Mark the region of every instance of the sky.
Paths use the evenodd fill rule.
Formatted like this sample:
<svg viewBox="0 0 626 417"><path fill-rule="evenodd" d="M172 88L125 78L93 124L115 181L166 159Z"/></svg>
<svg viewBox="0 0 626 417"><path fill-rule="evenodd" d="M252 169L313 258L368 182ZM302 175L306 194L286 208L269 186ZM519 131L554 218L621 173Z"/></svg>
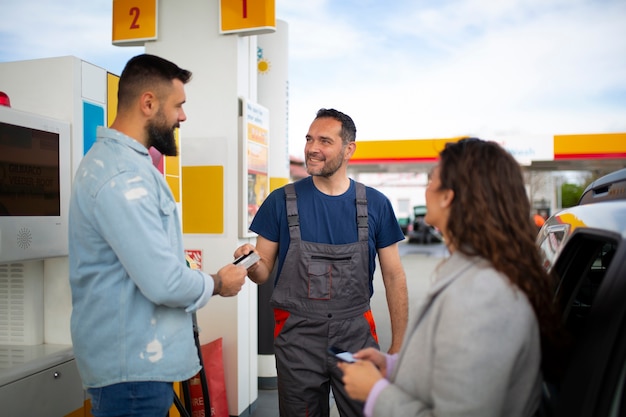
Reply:
<svg viewBox="0 0 626 417"><path fill-rule="evenodd" d="M626 0L395 0L391 2L376 0L276 0L276 17L289 24L289 151L293 156L302 156L306 131L320 107L335 108L350 115L357 125L357 140L412 139L442 138L468 135L501 142L511 147L540 146L558 134L626 132ZM0 62L68 55L73 55L118 74L130 57L143 52L142 47L118 47L111 44L111 0L0 0Z"/></svg>

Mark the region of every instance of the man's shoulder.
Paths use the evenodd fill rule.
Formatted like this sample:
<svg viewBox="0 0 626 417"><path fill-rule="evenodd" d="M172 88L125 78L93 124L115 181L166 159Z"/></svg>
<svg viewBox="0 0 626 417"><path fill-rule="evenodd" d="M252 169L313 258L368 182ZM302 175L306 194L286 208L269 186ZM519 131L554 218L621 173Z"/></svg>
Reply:
<svg viewBox="0 0 626 417"><path fill-rule="evenodd" d="M141 159L136 152L122 145L119 145L113 141L106 143L99 141L92 145L90 149L82 159L78 168L75 181L80 182L84 185L88 183L95 189L100 190L104 185L113 181L118 184L126 184L131 185L137 183L136 179L140 178L144 181L148 181L153 182L158 175L158 171Z"/></svg>
<svg viewBox="0 0 626 417"><path fill-rule="evenodd" d="M115 141L110 141L105 143L102 141L96 141L80 162L85 166L89 165L98 167L100 171L108 172L114 175L127 172L151 172L151 166L147 164L139 163L143 159L135 151Z"/></svg>
<svg viewBox="0 0 626 417"><path fill-rule="evenodd" d="M380 191L370 186L365 185L366 193L366 194L368 201L377 202L386 202L388 199L388 197Z"/></svg>

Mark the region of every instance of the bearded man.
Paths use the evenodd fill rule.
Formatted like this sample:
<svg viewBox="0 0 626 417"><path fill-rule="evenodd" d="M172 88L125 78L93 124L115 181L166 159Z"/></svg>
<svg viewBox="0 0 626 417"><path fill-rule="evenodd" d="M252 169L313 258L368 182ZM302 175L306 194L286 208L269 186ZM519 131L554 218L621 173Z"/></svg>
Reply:
<svg viewBox="0 0 626 417"><path fill-rule="evenodd" d="M405 273L399 257L398 242L404 239L390 202L381 192L348 178L347 165L356 148L356 126L349 116L334 109L320 109L306 134L305 158L308 177L273 191L263 203L249 228L258 235L255 246L246 243L236 250L235 256L256 251L262 260L248 270L249 278L259 284L268 280L277 261L271 301L275 317L274 342L277 371L280 416L328 417L329 413L329 394L331 387L341 417L362 416L363 403L349 398L345 392L336 360L328 347L335 347L352 352L368 347L378 347L376 328L370 306L376 255L378 254L391 322L392 338L389 353L397 352L400 348L406 328L408 312L408 299Z"/></svg>
<svg viewBox="0 0 626 417"><path fill-rule="evenodd" d="M166 416L173 402L173 382L186 380L199 373L200 363L193 333L193 313L207 303L212 295L235 296L245 282L246 271L244 267L228 264L212 275L188 268L185 261L181 226L175 200L161 173L153 166L149 151L150 146L167 155L177 155L174 131L186 118L183 106L186 100L184 85L191 79L191 73L160 57L144 54L132 58L125 67L119 81L117 116L110 128L98 127L96 142L81 161L74 180L69 215L69 258L72 301L71 332L74 352L82 382L91 399L92 414L97 417L126 416Z"/></svg>

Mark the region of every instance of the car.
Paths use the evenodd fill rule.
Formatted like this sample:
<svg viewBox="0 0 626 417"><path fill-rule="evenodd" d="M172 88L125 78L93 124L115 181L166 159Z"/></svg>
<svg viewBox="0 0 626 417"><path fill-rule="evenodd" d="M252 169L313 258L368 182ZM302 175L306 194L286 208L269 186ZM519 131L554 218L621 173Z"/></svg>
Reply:
<svg viewBox="0 0 626 417"><path fill-rule="evenodd" d="M567 351L563 353L565 360L564 370L560 377L545 381L541 408L537 415L541 417L582 416L597 417L626 415L626 168L601 178L588 186L583 193L577 206L562 210L548 218L537 237L545 268L555 272L559 280L554 297L570 340Z"/></svg>
<svg viewBox="0 0 626 417"><path fill-rule="evenodd" d="M407 235L409 243L421 243L423 244L438 243L442 242L442 234L434 227L427 224L424 220L426 213L426 206L423 205L413 206L413 215L412 228L408 231Z"/></svg>

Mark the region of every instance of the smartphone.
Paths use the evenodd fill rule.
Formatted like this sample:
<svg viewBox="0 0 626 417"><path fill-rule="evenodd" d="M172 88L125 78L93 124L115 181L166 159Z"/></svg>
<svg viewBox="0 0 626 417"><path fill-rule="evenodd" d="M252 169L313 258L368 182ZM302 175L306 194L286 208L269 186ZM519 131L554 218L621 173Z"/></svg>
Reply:
<svg viewBox="0 0 626 417"><path fill-rule="evenodd" d="M331 346L328 350L331 354L335 356L338 360L349 363L353 363L357 361L356 360L353 356L353 354L342 349L336 348L338 347Z"/></svg>
<svg viewBox="0 0 626 417"><path fill-rule="evenodd" d="M243 255L236 259L233 263L236 265L243 266L247 269L249 268L258 261L260 260L260 259L259 255L255 252L250 252L250 253Z"/></svg>

